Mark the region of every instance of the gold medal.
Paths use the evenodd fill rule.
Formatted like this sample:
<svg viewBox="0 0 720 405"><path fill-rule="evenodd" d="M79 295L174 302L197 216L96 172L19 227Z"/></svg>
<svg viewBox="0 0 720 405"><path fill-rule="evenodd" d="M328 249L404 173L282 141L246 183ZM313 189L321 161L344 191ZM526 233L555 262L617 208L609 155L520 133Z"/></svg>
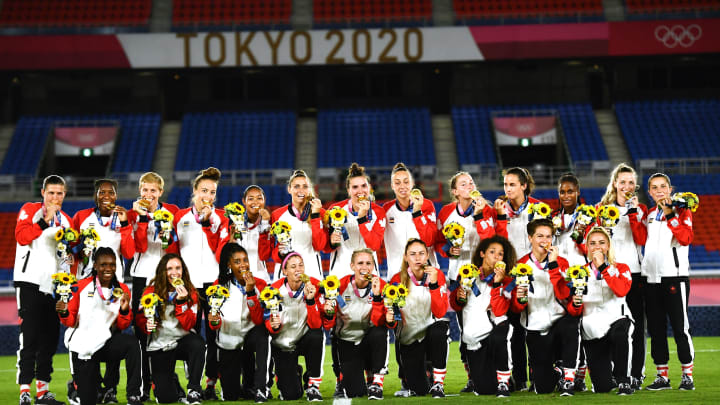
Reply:
<svg viewBox="0 0 720 405"><path fill-rule="evenodd" d="M415 188L410 192L411 196L418 198L424 197L423 196L422 191L419 189Z"/></svg>
<svg viewBox="0 0 720 405"><path fill-rule="evenodd" d="M505 270L506 266L506 264L502 261L497 261L494 267L503 270Z"/></svg>
<svg viewBox="0 0 720 405"><path fill-rule="evenodd" d="M123 290L120 288L114 288L112 292L113 297L117 298L115 299L120 299L124 294Z"/></svg>
<svg viewBox="0 0 720 405"><path fill-rule="evenodd" d="M172 279L171 283L174 287L183 286L184 284L182 278L177 277L179 278L176 278Z"/></svg>
<svg viewBox="0 0 720 405"><path fill-rule="evenodd" d="M303 273L299 276L301 282L306 283L310 281L310 277L307 275Z"/></svg>
<svg viewBox="0 0 720 405"><path fill-rule="evenodd" d="M473 199L477 199L482 197L482 195L479 191L475 189L476 190L472 190L469 195Z"/></svg>

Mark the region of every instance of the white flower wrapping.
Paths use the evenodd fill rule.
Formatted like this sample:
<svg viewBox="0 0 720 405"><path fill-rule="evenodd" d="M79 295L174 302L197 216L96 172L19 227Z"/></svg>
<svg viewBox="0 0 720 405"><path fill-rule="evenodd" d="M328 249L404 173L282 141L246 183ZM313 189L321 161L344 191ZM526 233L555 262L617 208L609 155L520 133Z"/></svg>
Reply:
<svg viewBox="0 0 720 405"><path fill-rule="evenodd" d="M217 297L213 296L208 298L208 300L210 308L210 312L213 316L217 315L220 311L220 309L224 303L226 299L227 298L221 297Z"/></svg>

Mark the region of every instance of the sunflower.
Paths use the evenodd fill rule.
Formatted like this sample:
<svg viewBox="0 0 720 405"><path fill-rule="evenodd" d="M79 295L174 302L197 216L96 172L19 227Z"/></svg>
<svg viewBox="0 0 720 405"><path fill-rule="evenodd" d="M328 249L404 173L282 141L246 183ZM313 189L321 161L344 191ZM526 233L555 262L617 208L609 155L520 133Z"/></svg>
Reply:
<svg viewBox="0 0 720 405"><path fill-rule="evenodd" d="M154 293L150 293L145 295L141 298L141 305L145 308L149 309L152 308L161 301L158 295Z"/></svg>
<svg viewBox="0 0 720 405"><path fill-rule="evenodd" d="M216 294L218 288L217 285L210 285L206 290L206 296L212 296Z"/></svg>
<svg viewBox="0 0 720 405"><path fill-rule="evenodd" d="M534 218L539 217L543 218L547 218L551 214L552 210L549 205L543 202L533 203L528 204L527 212Z"/></svg>
<svg viewBox="0 0 720 405"><path fill-rule="evenodd" d="M71 284L72 280L71 276L68 274L64 274L60 277L59 281L63 284Z"/></svg>
<svg viewBox="0 0 720 405"><path fill-rule="evenodd" d="M579 265L576 265L572 266L568 269L567 274L569 279L579 279L587 277L588 273L587 274L587 269L583 266Z"/></svg>
<svg viewBox="0 0 720 405"><path fill-rule="evenodd" d="M100 239L100 237L96 230L93 228L90 229L90 234L91 236L94 240L99 241Z"/></svg>
<svg viewBox="0 0 720 405"><path fill-rule="evenodd" d="M608 206L607 210L607 214L609 218L613 220L617 220L619 217L619 211L616 207L612 206Z"/></svg>
<svg viewBox="0 0 720 405"><path fill-rule="evenodd" d="M619 221L620 216L619 211L616 206L605 205L600 207L598 214L602 226L607 227L614 227Z"/></svg>
<svg viewBox="0 0 720 405"><path fill-rule="evenodd" d="M469 263L460 267L459 271L459 275L463 278L472 278L476 276L477 275L478 267L473 264Z"/></svg>
<svg viewBox="0 0 720 405"><path fill-rule="evenodd" d="M260 296L260 300L265 302L272 299L278 292L275 288L270 286L266 286L261 292Z"/></svg>
<svg viewBox="0 0 720 405"><path fill-rule="evenodd" d="M340 220L344 220L346 216L346 214L345 210L344 210L339 207L333 207L331 210L331 214L334 219L340 221Z"/></svg>
<svg viewBox="0 0 720 405"><path fill-rule="evenodd" d="M397 292L399 297L403 298L407 296L408 294L408 289L403 285L401 284L397 286Z"/></svg>
<svg viewBox="0 0 720 405"><path fill-rule="evenodd" d="M339 282L336 276L329 276L322 282L322 286L327 290L333 290L339 287Z"/></svg>
<svg viewBox="0 0 720 405"><path fill-rule="evenodd" d="M64 234L64 230L65 229L61 228L57 230L54 237L56 241L61 241L59 240L63 239Z"/></svg>
<svg viewBox="0 0 720 405"><path fill-rule="evenodd" d="M64 235L64 239L68 242L73 242L77 240L79 236L78 232L71 228L67 228Z"/></svg>
<svg viewBox="0 0 720 405"><path fill-rule="evenodd" d="M219 286L218 290L217 288L217 293L221 296L225 298L228 298L229 296L229 292L227 288L223 286Z"/></svg>
<svg viewBox="0 0 720 405"><path fill-rule="evenodd" d="M393 300L398 296L398 291L399 293L397 286L390 284L386 284L383 291L383 295L387 298Z"/></svg>
<svg viewBox="0 0 720 405"><path fill-rule="evenodd" d="M533 271L532 267L529 265L525 263L519 263L511 270L510 274L516 276L528 276L532 275Z"/></svg>
<svg viewBox="0 0 720 405"><path fill-rule="evenodd" d="M224 215L229 218L229 215L236 215L240 216L244 215L245 211L245 208L238 202L233 202L226 205L225 205L224 209L225 213Z"/></svg>
<svg viewBox="0 0 720 405"><path fill-rule="evenodd" d="M277 235L290 232L291 228L291 227L287 222L283 221L277 221L272 225L271 230L271 234L276 235Z"/></svg>
<svg viewBox="0 0 720 405"><path fill-rule="evenodd" d="M463 239L465 230L463 226L456 222L451 222L443 227L443 234L447 240L454 240Z"/></svg>

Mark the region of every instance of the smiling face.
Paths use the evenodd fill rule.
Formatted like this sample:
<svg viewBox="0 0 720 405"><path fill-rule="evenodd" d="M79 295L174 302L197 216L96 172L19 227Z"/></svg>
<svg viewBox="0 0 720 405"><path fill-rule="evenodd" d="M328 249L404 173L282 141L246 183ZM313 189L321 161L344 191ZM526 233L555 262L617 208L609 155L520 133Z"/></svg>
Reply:
<svg viewBox="0 0 720 405"><path fill-rule="evenodd" d="M579 193L579 189L574 183L570 182L563 182L560 186L558 192L559 199L562 206L565 212L569 213L573 212L577 204Z"/></svg>
<svg viewBox="0 0 720 405"><path fill-rule="evenodd" d="M96 193L95 198L95 202L102 216L108 216L110 215L115 204L117 199L116 191L112 184L108 183L102 183L99 187Z"/></svg>
<svg viewBox="0 0 720 405"><path fill-rule="evenodd" d="M392 177L391 181L391 185L392 189L395 194L396 198L402 200L407 200L413 187L414 187L414 183L408 172L403 170L398 170Z"/></svg>
<svg viewBox="0 0 720 405"><path fill-rule="evenodd" d="M283 269L283 273L287 278L289 282L294 283L300 282L300 276L305 273L305 269L303 260L301 256L297 255L294 255L288 259Z"/></svg>
<svg viewBox="0 0 720 405"><path fill-rule="evenodd" d="M108 287L110 286L116 270L116 258L113 256L107 254L103 254L96 258L96 261L92 264L97 273L100 283L104 287Z"/></svg>
<svg viewBox="0 0 720 405"><path fill-rule="evenodd" d="M176 278L181 278L183 274L183 270L181 261L177 258L172 258L167 262L166 269L166 273L169 285L168 288L175 288L171 286L171 281Z"/></svg>
<svg viewBox="0 0 720 405"><path fill-rule="evenodd" d="M626 193L634 193L636 190L636 185L635 176L630 172L622 172L618 174L618 175L614 184L615 189L619 199L624 201Z"/></svg>
<svg viewBox="0 0 720 405"><path fill-rule="evenodd" d="M240 281L243 280L242 274L250 269L249 261L247 253L240 251L236 252L235 251L229 260L229 266L236 280Z"/></svg>
<svg viewBox="0 0 720 405"><path fill-rule="evenodd" d="M588 237L587 246L590 257L596 251L601 251L607 258L608 250L609 252L610 243L606 235L601 232L592 232Z"/></svg>
<svg viewBox="0 0 720 405"><path fill-rule="evenodd" d="M660 176L654 178L650 180L648 186L648 190L650 195L656 203L661 200L670 197L672 193L672 188L664 177Z"/></svg>
<svg viewBox="0 0 720 405"><path fill-rule="evenodd" d="M58 206L58 207L62 205L65 195L65 186L60 184L50 184L45 187L46 188L41 190L41 194L43 198L43 202L47 205L50 204Z"/></svg>
<svg viewBox="0 0 720 405"><path fill-rule="evenodd" d="M153 183L143 182L139 186L140 197L145 200L150 202L150 211L155 211L157 208L159 200L163 193L163 189L157 183Z"/></svg>
<svg viewBox="0 0 720 405"><path fill-rule="evenodd" d="M312 195L312 191L311 186L307 178L298 176L294 178L288 187L288 192L291 196L292 200L292 204L297 207L301 207L305 205L306 201L306 197Z"/></svg>
<svg viewBox="0 0 720 405"><path fill-rule="evenodd" d="M360 197L368 198L370 191L370 187L367 180L364 176L359 176L349 179L349 185L347 189L347 193L351 200L353 205L357 204Z"/></svg>
<svg viewBox="0 0 720 405"><path fill-rule="evenodd" d="M408 269L416 272L420 271L427 262L428 258L428 254L427 249L423 244L418 242L414 242L408 246L404 255L404 259L408 264Z"/></svg>
<svg viewBox="0 0 720 405"><path fill-rule="evenodd" d="M508 174L504 176L504 190L509 200L517 201L526 199L524 193L527 188L527 184L521 184L519 177L515 174Z"/></svg>
<svg viewBox="0 0 720 405"><path fill-rule="evenodd" d="M355 275L355 281L358 286L361 287L365 286L367 283L366 275L371 274L374 268L374 262L372 254L368 253L356 253L354 259L350 266L353 271Z"/></svg>
<svg viewBox="0 0 720 405"><path fill-rule="evenodd" d="M215 201L216 197L217 189L217 184L215 181L208 179L204 179L199 181L195 190L193 194L193 202L197 210L200 210L203 206L208 205L213 205Z"/></svg>
<svg viewBox="0 0 720 405"><path fill-rule="evenodd" d="M243 202L245 206L247 212L249 216L253 216L258 214L258 212L261 208L265 208L265 199L264 194L260 190L255 188L251 188L244 197Z"/></svg>
<svg viewBox="0 0 720 405"><path fill-rule="evenodd" d="M472 177L466 174L460 174L455 180L455 188L451 189L451 192L456 199L466 199L464 200L470 199L470 192L476 189L476 187Z"/></svg>
<svg viewBox="0 0 720 405"><path fill-rule="evenodd" d="M504 261L504 250L502 245L498 243L491 243L488 247L486 251L480 253L480 255L483 259L483 267L490 269L494 268L495 264L499 261Z"/></svg>

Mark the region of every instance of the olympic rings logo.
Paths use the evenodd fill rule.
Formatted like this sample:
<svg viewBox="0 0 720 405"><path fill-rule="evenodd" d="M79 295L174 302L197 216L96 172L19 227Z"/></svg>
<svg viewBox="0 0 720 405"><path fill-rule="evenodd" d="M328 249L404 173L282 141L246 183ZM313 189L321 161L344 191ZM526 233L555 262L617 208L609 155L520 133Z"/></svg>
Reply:
<svg viewBox="0 0 720 405"><path fill-rule="evenodd" d="M679 25L675 25L670 28L665 25L657 26L654 33L656 39L668 48L673 48L679 45L685 48L692 46L696 41L700 39L702 35L702 28L696 24L693 24L686 27Z"/></svg>

